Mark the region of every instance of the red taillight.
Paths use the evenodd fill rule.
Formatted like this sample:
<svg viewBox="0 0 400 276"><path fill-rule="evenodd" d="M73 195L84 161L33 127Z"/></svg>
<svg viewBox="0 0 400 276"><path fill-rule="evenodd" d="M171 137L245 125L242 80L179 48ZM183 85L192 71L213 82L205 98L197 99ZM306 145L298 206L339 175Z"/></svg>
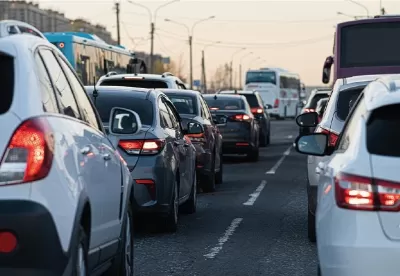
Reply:
<svg viewBox="0 0 400 276"><path fill-rule="evenodd" d="M188 134L185 136L189 138L191 142L196 143L205 143L206 141L204 133L199 133L201 134Z"/></svg>
<svg viewBox="0 0 400 276"><path fill-rule="evenodd" d="M305 113L314 112L316 111L313 109L305 108L304 111Z"/></svg>
<svg viewBox="0 0 400 276"><path fill-rule="evenodd" d="M131 155L150 155L157 154L164 148L165 144L165 140L159 139L154 139L150 140L120 140L119 142L119 146L127 153Z"/></svg>
<svg viewBox="0 0 400 276"><path fill-rule="evenodd" d="M248 121L252 118L249 115L245 114L236 114L238 115L231 116L230 119L236 121Z"/></svg>
<svg viewBox="0 0 400 276"><path fill-rule="evenodd" d="M279 99L276 99L274 103L274 108L278 108L279 106L279 102L280 104Z"/></svg>
<svg viewBox="0 0 400 276"><path fill-rule="evenodd" d="M1 162L0 171L0 184L13 184L29 182L40 180L47 176L51 168L53 158L54 144L54 139L49 123L43 118L35 118L23 122L16 130L13 134Z"/></svg>
<svg viewBox="0 0 400 276"><path fill-rule="evenodd" d="M335 196L338 207L356 210L368 210L391 211L399 211L400 209L399 203L400 197L400 183L383 180L373 179L365 177L341 173L335 177Z"/></svg>
<svg viewBox="0 0 400 276"><path fill-rule="evenodd" d="M145 185L147 188L150 195L153 201L156 197L156 188L154 180L150 179L135 179L135 182L138 184Z"/></svg>
<svg viewBox="0 0 400 276"><path fill-rule="evenodd" d="M259 114L263 113L263 109L259 107L255 108L251 108L251 112L254 114Z"/></svg>
<svg viewBox="0 0 400 276"><path fill-rule="evenodd" d="M339 135L323 128L319 126L316 130L315 132L320 133L327 134L329 137L328 145L333 147L335 146L337 141L339 137Z"/></svg>
<svg viewBox="0 0 400 276"><path fill-rule="evenodd" d="M9 232L0 232L0 253L10 253L16 249L18 243L17 240L16 236L13 233Z"/></svg>

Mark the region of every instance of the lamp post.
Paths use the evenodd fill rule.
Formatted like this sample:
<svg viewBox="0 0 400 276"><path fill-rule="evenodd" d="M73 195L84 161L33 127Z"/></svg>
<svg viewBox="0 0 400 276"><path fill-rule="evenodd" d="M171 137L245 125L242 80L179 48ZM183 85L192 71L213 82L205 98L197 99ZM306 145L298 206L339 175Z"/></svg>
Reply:
<svg viewBox="0 0 400 276"><path fill-rule="evenodd" d="M230 66L230 89L233 90L233 76L232 78L233 72L233 60L236 55L245 50L246 50L246 48L243 48L239 49L240 50L234 52L231 57Z"/></svg>
<svg viewBox="0 0 400 276"><path fill-rule="evenodd" d="M201 60L202 68L202 87L203 93L206 93L207 91L206 71L205 68L205 49L211 46L213 46L222 42L218 41L217 41L206 45L205 45L202 51L202 62Z"/></svg>
<svg viewBox="0 0 400 276"><path fill-rule="evenodd" d="M242 89L242 63L245 58L251 56L249 55L253 55L253 52L250 52L245 55L241 57L239 64L239 85Z"/></svg>
<svg viewBox="0 0 400 276"><path fill-rule="evenodd" d="M352 0L346 0L361 7L364 9L365 9L367 16L368 19L369 17L369 12L368 8L364 5L356 1Z"/></svg>

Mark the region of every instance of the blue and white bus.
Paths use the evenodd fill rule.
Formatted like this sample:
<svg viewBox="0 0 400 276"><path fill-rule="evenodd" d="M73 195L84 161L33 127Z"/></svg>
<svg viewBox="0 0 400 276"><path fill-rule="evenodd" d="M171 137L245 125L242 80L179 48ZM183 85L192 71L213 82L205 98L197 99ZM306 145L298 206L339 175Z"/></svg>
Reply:
<svg viewBox="0 0 400 276"><path fill-rule="evenodd" d="M91 85L102 76L112 71L119 73L147 73L147 67L143 60L139 60L135 58L134 54L129 51L122 46L114 46L108 44L95 35L81 32L61 32L57 33L44 33L45 37L63 53L80 77L84 85Z"/></svg>

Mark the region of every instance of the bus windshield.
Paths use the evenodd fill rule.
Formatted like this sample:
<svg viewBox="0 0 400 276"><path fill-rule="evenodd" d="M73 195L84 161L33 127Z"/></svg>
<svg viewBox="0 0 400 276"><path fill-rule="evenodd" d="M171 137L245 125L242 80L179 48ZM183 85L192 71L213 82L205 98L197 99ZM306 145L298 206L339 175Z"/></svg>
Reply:
<svg viewBox="0 0 400 276"><path fill-rule="evenodd" d="M257 71L250 71L252 72L247 72L246 77L246 84L251 83L270 83L276 85L276 74L275 72Z"/></svg>

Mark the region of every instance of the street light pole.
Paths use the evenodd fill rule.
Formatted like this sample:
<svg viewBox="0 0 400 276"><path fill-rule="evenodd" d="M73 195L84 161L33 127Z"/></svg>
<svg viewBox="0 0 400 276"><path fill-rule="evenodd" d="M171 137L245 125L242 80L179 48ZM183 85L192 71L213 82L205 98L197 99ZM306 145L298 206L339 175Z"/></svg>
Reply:
<svg viewBox="0 0 400 276"><path fill-rule="evenodd" d="M250 52L245 55L241 57L239 65L239 86L242 88L242 63L244 59L245 58L253 54L253 52Z"/></svg>
<svg viewBox="0 0 400 276"><path fill-rule="evenodd" d="M204 46L203 50L202 51L202 81L201 79L203 89L202 89L204 93L207 93L207 82L206 78L205 61L205 50L207 47L215 45L220 43L220 41L218 41Z"/></svg>
<svg viewBox="0 0 400 276"><path fill-rule="evenodd" d="M232 55L230 63L230 89L233 90L233 60L234 56L243 51L247 49L246 48L242 48L240 49L232 54Z"/></svg>
<svg viewBox="0 0 400 276"><path fill-rule="evenodd" d="M367 14L367 18L369 18L369 12L368 8L364 5L360 3L353 0L346 0L361 7L364 9L365 9L365 10Z"/></svg>
<svg viewBox="0 0 400 276"><path fill-rule="evenodd" d="M141 7L147 10L148 13L150 18L150 44L151 42L150 49L150 59L148 68L149 67L150 67L149 71L150 73L154 73L154 61L153 63L154 55L154 43L155 23L158 11L162 8L175 2L181 1L179 0L173 0L163 4L157 7L154 12L154 17L152 11L147 7L143 5L130 0L127 0L128 3Z"/></svg>

